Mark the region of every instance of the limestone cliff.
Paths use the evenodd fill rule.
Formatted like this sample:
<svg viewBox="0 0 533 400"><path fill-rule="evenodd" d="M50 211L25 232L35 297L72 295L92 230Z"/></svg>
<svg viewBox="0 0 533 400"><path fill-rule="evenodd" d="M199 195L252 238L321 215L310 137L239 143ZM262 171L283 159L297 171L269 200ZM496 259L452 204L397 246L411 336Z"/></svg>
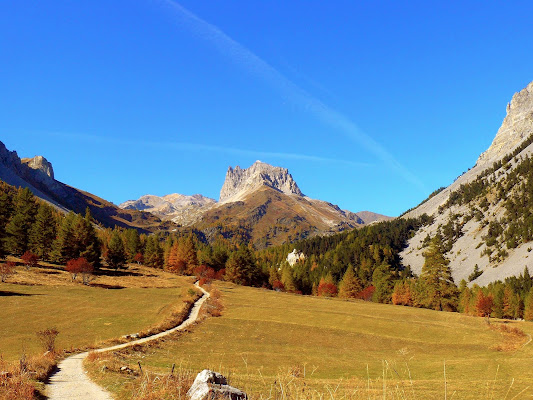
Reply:
<svg viewBox="0 0 533 400"><path fill-rule="evenodd" d="M234 169L230 166L226 174L226 178L220 193L220 202L223 203L233 202L241 200L261 186L267 186L285 194L303 196L303 194L287 169L279 167L275 167L257 160L252 166L246 169L241 169L238 165Z"/></svg>

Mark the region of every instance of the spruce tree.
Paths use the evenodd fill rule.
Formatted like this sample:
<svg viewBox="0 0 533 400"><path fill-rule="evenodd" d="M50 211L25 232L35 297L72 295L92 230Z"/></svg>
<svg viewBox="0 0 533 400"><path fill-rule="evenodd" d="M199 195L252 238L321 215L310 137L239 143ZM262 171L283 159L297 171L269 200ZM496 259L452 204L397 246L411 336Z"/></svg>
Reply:
<svg viewBox="0 0 533 400"><path fill-rule="evenodd" d="M69 260L77 258L76 247L74 233L74 223L77 215L70 211L62 220L57 236L52 245L52 251L51 256L52 260L58 263L65 263Z"/></svg>
<svg viewBox="0 0 533 400"><path fill-rule="evenodd" d="M31 228L30 237L30 246L33 252L42 260L48 260L51 252L53 242L56 236L57 225L57 221L52 207L44 203L41 203L38 210L35 222Z"/></svg>
<svg viewBox="0 0 533 400"><path fill-rule="evenodd" d="M6 227L8 223L12 216L13 210L12 197L7 193L3 191L0 195L0 258L5 257L6 253L6 245L5 240L7 235L6 232Z"/></svg>
<svg viewBox="0 0 533 400"><path fill-rule="evenodd" d="M449 266L449 261L444 255L442 239L440 235L437 235L430 240L429 248L424 254L425 260L420 278L422 283L425 294L424 306L437 310L444 310L451 311L456 310L458 290L453 280Z"/></svg>
<svg viewBox="0 0 533 400"><path fill-rule="evenodd" d="M242 285L251 285L254 281L255 262L253 254L247 246L242 246L236 251L231 253L226 263L226 271L225 275L227 279L234 283Z"/></svg>
<svg viewBox="0 0 533 400"><path fill-rule="evenodd" d="M142 247L140 236L137 230L133 229L129 229L124 232L125 244L125 249L127 256L127 262L133 262L136 255L141 251Z"/></svg>
<svg viewBox="0 0 533 400"><path fill-rule="evenodd" d="M117 269L122 266L123 266L126 260L126 256L123 242L118 232L115 230L109 242L108 247L106 258L107 263L113 268Z"/></svg>
<svg viewBox="0 0 533 400"><path fill-rule="evenodd" d="M163 250L160 245L158 237L155 235L149 235L146 240L144 256L144 264L153 268L163 268Z"/></svg>
<svg viewBox="0 0 533 400"><path fill-rule="evenodd" d="M363 289L362 284L359 278L355 276L355 273L352 265L350 264L343 277L339 285L339 297L346 298L355 298L358 293Z"/></svg>
<svg viewBox="0 0 533 400"><path fill-rule="evenodd" d="M524 315L524 319L528 321L533 321L533 288L531 288L526 298L525 303Z"/></svg>
<svg viewBox="0 0 533 400"><path fill-rule="evenodd" d="M77 258L85 258L94 268L98 268L100 266L101 254L101 245L97 235L96 230L93 224L94 222L88 207L87 206L85 217L82 218L81 215L76 218L74 232L76 240Z"/></svg>
<svg viewBox="0 0 533 400"><path fill-rule="evenodd" d="M37 212L37 205L34 196L28 188L26 188L19 191L14 201L14 215L6 227L6 242L8 251L12 254L21 255L29 248L29 242L30 230L35 220L35 216Z"/></svg>

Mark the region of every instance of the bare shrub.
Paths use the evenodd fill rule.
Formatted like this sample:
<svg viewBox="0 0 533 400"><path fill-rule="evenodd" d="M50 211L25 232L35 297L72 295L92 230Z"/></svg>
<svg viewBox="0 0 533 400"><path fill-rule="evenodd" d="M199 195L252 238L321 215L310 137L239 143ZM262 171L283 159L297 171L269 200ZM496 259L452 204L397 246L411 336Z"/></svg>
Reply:
<svg viewBox="0 0 533 400"><path fill-rule="evenodd" d="M0 263L0 278L1 282L4 282L15 273L15 263L11 261L9 261L5 263Z"/></svg>
<svg viewBox="0 0 533 400"><path fill-rule="evenodd" d="M38 338L41 342L45 351L47 351L53 353L55 352L55 342L56 338L59 333L59 331L55 328L47 328L47 329L40 331L36 332L36 334Z"/></svg>

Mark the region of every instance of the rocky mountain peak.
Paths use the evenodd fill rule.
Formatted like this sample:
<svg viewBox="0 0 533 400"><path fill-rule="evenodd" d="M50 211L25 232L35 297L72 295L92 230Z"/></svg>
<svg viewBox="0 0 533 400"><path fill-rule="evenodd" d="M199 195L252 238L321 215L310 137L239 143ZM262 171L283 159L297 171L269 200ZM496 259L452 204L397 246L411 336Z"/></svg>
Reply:
<svg viewBox="0 0 533 400"><path fill-rule="evenodd" d="M34 170L40 171L49 177L54 179L54 173L52 165L47 159L39 155L32 158L27 158L20 160L26 165Z"/></svg>
<svg viewBox="0 0 533 400"><path fill-rule="evenodd" d="M291 194L300 196L304 196L303 194L287 169L270 165L257 160L250 168L243 169L238 166L234 168L229 166L223 186L220 193L220 202L232 202L240 200L253 191L262 186L267 186L286 194Z"/></svg>
<svg viewBox="0 0 533 400"><path fill-rule="evenodd" d="M526 138L533 132L533 81L526 88L514 94L511 101L507 106L507 114L492 143L488 150L481 154L477 162L477 165L493 162L509 153Z"/></svg>

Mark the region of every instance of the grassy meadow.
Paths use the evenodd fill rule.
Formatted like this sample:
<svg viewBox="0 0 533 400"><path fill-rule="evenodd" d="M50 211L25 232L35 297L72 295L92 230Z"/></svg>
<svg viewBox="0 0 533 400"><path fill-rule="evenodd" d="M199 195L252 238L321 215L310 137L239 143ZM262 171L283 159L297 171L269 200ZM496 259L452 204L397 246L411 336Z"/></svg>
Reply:
<svg viewBox="0 0 533 400"><path fill-rule="evenodd" d="M81 278L77 278L77 282L72 282L70 275L57 266L47 265L27 270L21 266L17 267L17 273L8 279L6 283L0 283L0 355L7 361L17 360L22 354L31 355L41 352L41 346L35 332L54 326L59 332L56 342L56 349L68 349L95 345L99 342L138 332L143 329L159 324L183 307L183 299L189 295L189 289L193 287L191 279L139 266L130 266L128 270L118 272L103 270L88 287L80 283Z"/></svg>
<svg viewBox="0 0 533 400"><path fill-rule="evenodd" d="M442 398L471 399L486 398L531 398L533 391L533 343L529 343L533 323L492 321L490 328L483 319L459 314L363 302L300 296L222 283L218 286L223 295L225 310L220 318L208 318L193 328L191 332L142 351L134 351L115 362L135 368L139 360L147 371L163 374L169 372L172 365L193 375L206 367L229 375L231 383L256 397L271 398L407 398L411 399ZM137 378L118 374L112 376L100 372L100 364L113 361L100 360L89 365L93 376L121 398L132 398L131 388ZM507 332L508 327L517 327L525 333L518 335Z"/></svg>

